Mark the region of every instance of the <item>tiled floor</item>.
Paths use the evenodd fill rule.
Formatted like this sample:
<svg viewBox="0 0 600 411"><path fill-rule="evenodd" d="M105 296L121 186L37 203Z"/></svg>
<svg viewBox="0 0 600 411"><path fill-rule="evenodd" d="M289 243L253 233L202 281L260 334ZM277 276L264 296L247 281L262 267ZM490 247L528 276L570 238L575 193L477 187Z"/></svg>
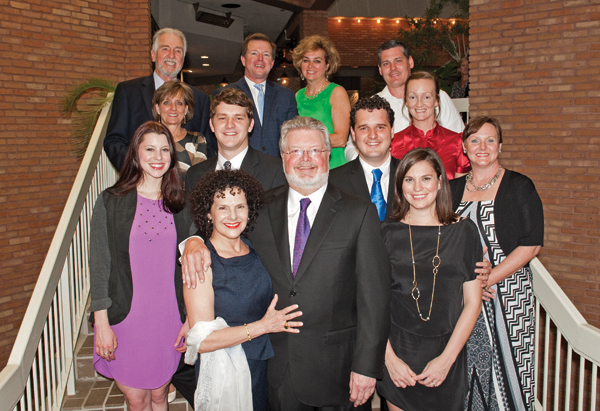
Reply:
<svg viewBox="0 0 600 411"><path fill-rule="evenodd" d="M96 373L93 367L93 350L94 346L93 335L82 335L78 344L79 348L76 358L76 380L75 387L76 391L75 395L67 396L63 403L62 410L71 411L79 410L94 411L124 411L127 409L124 398L114 381L107 379ZM193 411L185 399L178 393L177 397L174 402L169 405L169 411Z"/></svg>
<svg viewBox="0 0 600 411"><path fill-rule="evenodd" d="M93 350L94 346L93 335L82 335L78 343L79 347L76 363L76 391L75 395L66 397L62 409L68 411L82 410L89 411L126 411L126 407L124 397L113 381L105 378L95 372L93 366ZM175 401L169 405L169 411L194 411L183 397L178 393ZM373 402L373 411L379 410L379 399L377 395Z"/></svg>
<svg viewBox="0 0 600 411"><path fill-rule="evenodd" d="M76 382L76 395L67 397L61 409L69 411L79 410L94 411L125 411L126 409L124 398L120 391L112 380L104 379L106 380L91 382L84 382L80 381ZM179 395L174 402L169 405L169 411L193 411L185 399Z"/></svg>

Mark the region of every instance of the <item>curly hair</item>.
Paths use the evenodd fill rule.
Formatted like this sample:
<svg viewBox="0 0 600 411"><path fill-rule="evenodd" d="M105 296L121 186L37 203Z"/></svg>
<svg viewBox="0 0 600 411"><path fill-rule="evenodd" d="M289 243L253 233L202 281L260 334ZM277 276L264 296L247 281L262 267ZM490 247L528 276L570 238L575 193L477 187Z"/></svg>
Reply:
<svg viewBox="0 0 600 411"><path fill-rule="evenodd" d="M326 37L318 35L314 35L309 37L302 39L298 45L293 51L293 63L299 74L302 75L301 66L303 57L306 53L319 50L323 50L325 57L325 62L330 65L325 74L328 76L336 72L340 66L341 58L332 41Z"/></svg>
<svg viewBox="0 0 600 411"><path fill-rule="evenodd" d="M375 96L362 98L355 104L350 113L351 127L354 131L356 123L356 113L360 110L366 110L370 112L374 110L384 110L386 111L389 124L393 127L395 115L388 101L377 95L373 95Z"/></svg>
<svg viewBox="0 0 600 411"><path fill-rule="evenodd" d="M195 188L189 196L192 218L203 238L208 239L212 235L213 227L212 223L208 217L216 197L225 197L225 191L229 189L231 194L235 195L241 191L245 194L248 207L248 219L246 227L242 234L246 233L252 229L252 225L256 220L258 216L258 212L262 206L263 190L261 185L254 177L244 170L221 170L208 173L200 179Z"/></svg>
<svg viewBox="0 0 600 411"><path fill-rule="evenodd" d="M180 96L188 107L188 111L182 123L188 122L193 118L195 103L192 89L184 83L177 81L167 81L155 91L152 101L152 113L156 122L161 122L161 118L156 109L156 106L161 104L164 100Z"/></svg>

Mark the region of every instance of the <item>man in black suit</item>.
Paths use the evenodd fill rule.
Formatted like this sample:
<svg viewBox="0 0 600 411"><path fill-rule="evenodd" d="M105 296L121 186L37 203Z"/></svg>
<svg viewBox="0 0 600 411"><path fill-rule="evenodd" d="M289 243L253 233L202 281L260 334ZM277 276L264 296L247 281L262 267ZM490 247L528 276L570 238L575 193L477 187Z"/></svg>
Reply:
<svg viewBox="0 0 600 411"><path fill-rule="evenodd" d="M394 177L399 160L392 157L390 153L391 142L393 135L394 112L387 101L376 95L372 97L360 99L351 110L351 133L353 142L358 151L359 157L340 167L330 171L329 181L343 190L372 201L376 205L381 220L391 214L395 190ZM379 179L379 187L377 187L377 179Z"/></svg>
<svg viewBox="0 0 600 411"><path fill-rule="evenodd" d="M111 162L117 170L121 169L131 139L136 129L146 121L154 120L152 112L152 100L155 90L165 82L175 80L182 67L187 49L187 43L185 37L181 31L165 27L154 34L151 57L156 66L153 74L119 83L114 94L112 110L104 142L104 148ZM191 87L194 94L194 113L192 119L183 126L188 130L201 132L206 138L209 157L214 154L216 144L208 126L210 101L208 96L195 87Z"/></svg>
<svg viewBox="0 0 600 411"><path fill-rule="evenodd" d="M250 137L250 146L263 153L278 157L280 156L278 143L280 135L280 129L283 122L297 116L298 114L294 92L287 88L267 79L269 73L273 66L276 49L276 45L270 41L269 37L260 33L256 33L247 37L242 46L241 61L245 68L245 75L238 82L228 85L224 89L235 88L244 92L254 102L254 128ZM220 93L224 88L214 91L213 97Z"/></svg>
<svg viewBox="0 0 600 411"><path fill-rule="evenodd" d="M189 168L186 174L185 186L188 193L192 191L201 177L208 172L226 168L233 169L242 169L247 171L259 181L265 191L286 183L282 165L281 159L264 154L249 146L249 134L255 124L253 117L253 103L241 90L230 88L214 97L210 107L210 126L216 137L218 149L218 155Z"/></svg>
<svg viewBox="0 0 600 411"><path fill-rule="evenodd" d="M364 404L374 392L376 378L382 378L384 354L389 331L389 311L391 283L389 257L381 237L376 208L369 202L340 190L328 182L329 155L331 148L327 128L319 121L304 116L283 123L280 145L288 185L270 190L265 196L265 204L249 237L272 279L274 293L279 296L277 309L298 303L303 325L298 333L279 333L270 335L275 354L268 363L269 403L271 411L351 410ZM185 281L190 287L196 280L196 274L202 282L206 248L199 239L190 239L185 246L182 258Z"/></svg>

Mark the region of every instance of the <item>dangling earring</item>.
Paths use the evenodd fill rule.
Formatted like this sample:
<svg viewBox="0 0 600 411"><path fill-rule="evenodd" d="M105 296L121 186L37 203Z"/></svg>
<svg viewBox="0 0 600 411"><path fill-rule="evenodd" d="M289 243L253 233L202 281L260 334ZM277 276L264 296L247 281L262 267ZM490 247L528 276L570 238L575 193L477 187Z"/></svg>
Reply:
<svg viewBox="0 0 600 411"><path fill-rule="evenodd" d="M304 75L301 73L300 76L301 80L304 81L305 79Z"/></svg>

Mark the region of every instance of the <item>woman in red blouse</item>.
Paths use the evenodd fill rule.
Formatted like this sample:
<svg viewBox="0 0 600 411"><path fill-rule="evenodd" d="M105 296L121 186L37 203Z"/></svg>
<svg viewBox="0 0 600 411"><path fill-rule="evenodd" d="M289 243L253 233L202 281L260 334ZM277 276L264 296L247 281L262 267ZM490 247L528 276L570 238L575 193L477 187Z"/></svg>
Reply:
<svg viewBox="0 0 600 411"><path fill-rule="evenodd" d="M431 148L439 155L444 165L448 179L452 179L466 174L470 169L469 160L463 152L461 134L456 133L441 126L436 122L436 107L439 111L439 81L431 74L427 72L415 72L408 79L405 85L405 97L404 104L407 106L412 123L409 127L395 134L391 144L391 155L399 160L408 152L415 148Z"/></svg>

